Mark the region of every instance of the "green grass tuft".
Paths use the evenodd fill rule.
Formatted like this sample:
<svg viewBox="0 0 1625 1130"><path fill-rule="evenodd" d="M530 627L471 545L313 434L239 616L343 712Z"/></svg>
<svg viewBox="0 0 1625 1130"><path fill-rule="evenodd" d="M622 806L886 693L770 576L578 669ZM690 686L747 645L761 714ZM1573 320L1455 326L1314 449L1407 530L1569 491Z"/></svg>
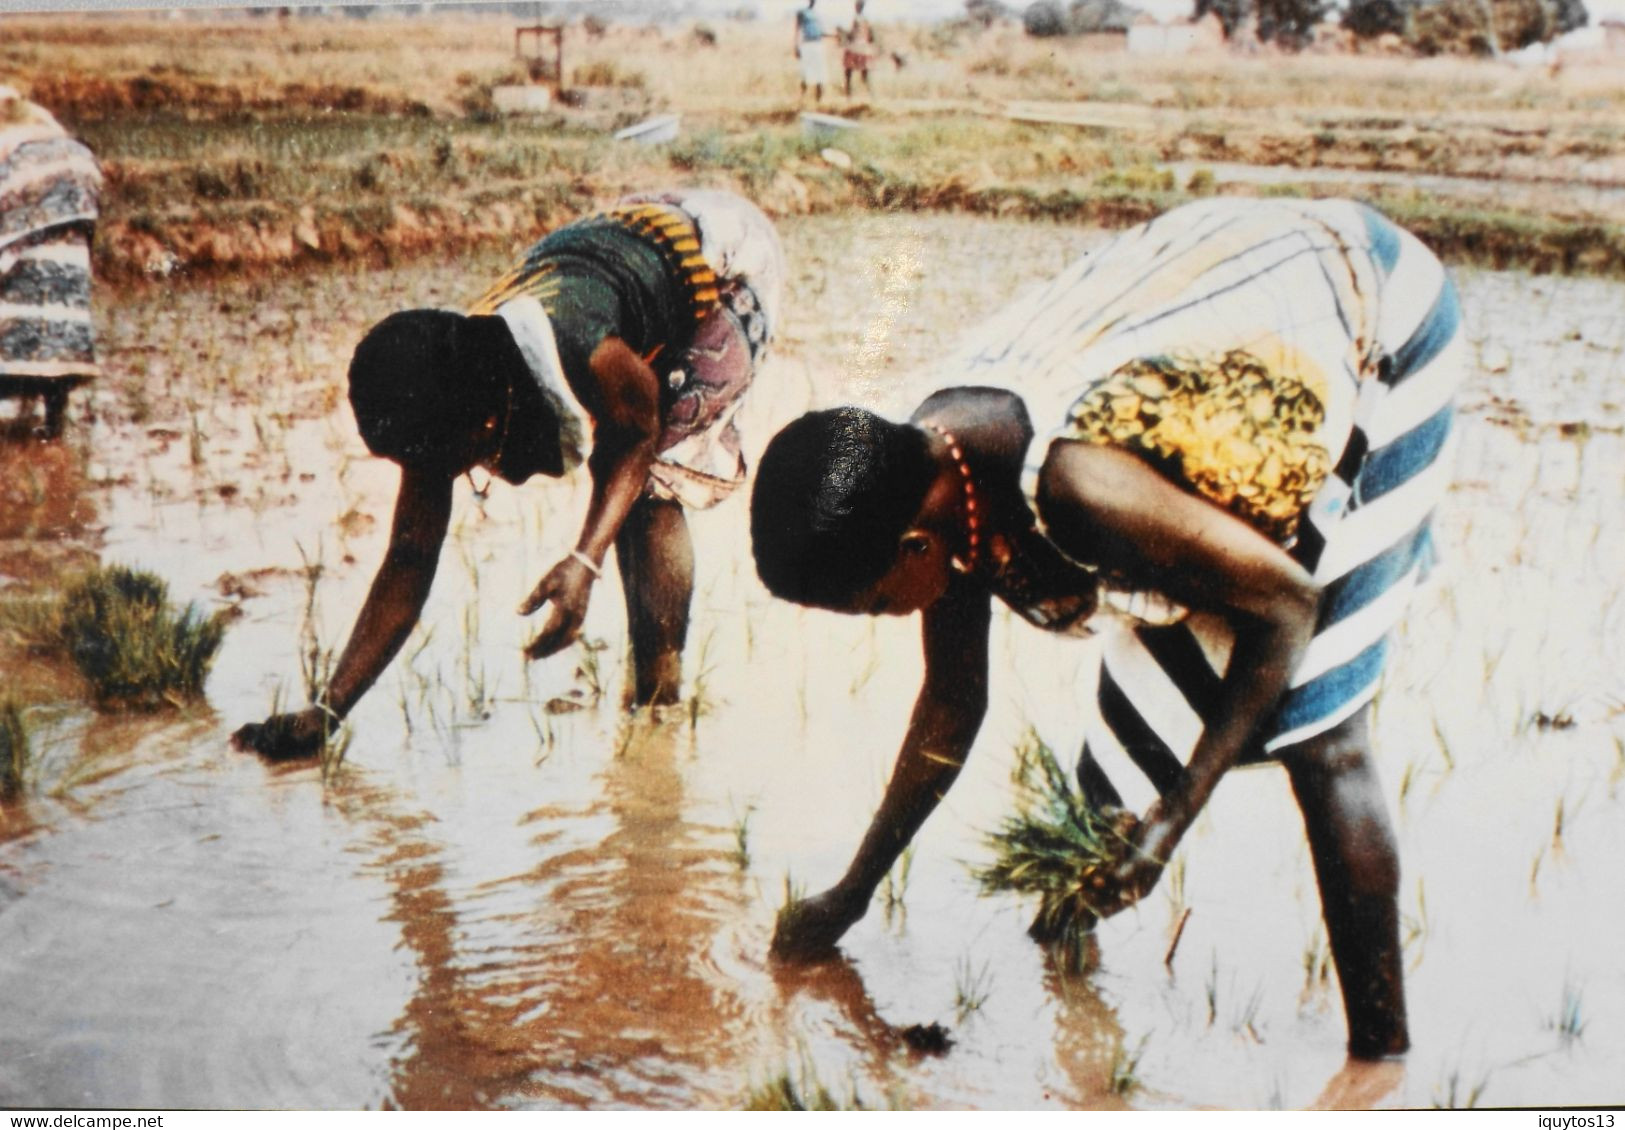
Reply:
<svg viewBox="0 0 1625 1130"><path fill-rule="evenodd" d="M30 771L33 751L29 732L18 703L8 701L0 702L0 802L15 799L22 791Z"/></svg>
<svg viewBox="0 0 1625 1130"><path fill-rule="evenodd" d="M744 1109L751 1111L835 1111L872 1109L857 1093L855 1085L851 1086L845 1099L838 1098L821 1080L805 1057L798 1070L785 1069L762 1084L752 1087L744 1100Z"/></svg>
<svg viewBox="0 0 1625 1130"><path fill-rule="evenodd" d="M992 864L972 872L985 894L1005 891L1039 895L1039 909L1029 932L1035 940L1052 949L1068 972L1079 972L1087 963L1090 935L1098 918L1094 902L1107 886L1107 872L1133 848L1109 815L1096 809L1072 787L1048 746L1034 731L1018 752L1017 784L1022 794L1016 814L1006 819L998 832L987 837L995 855Z"/></svg>
<svg viewBox="0 0 1625 1130"><path fill-rule="evenodd" d="M192 604L178 612L169 604L167 583L155 575L121 566L103 566L74 579L58 597L22 603L7 609L7 626L38 652L61 655L72 661L88 683L99 707L115 709L152 710L199 697L224 635L225 621L220 615L206 616Z"/></svg>

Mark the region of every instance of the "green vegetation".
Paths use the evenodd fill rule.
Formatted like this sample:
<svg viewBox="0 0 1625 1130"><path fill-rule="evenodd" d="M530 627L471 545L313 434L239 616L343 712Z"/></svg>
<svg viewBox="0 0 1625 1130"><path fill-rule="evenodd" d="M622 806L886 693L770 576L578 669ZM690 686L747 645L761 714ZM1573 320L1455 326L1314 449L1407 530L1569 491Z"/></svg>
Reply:
<svg viewBox="0 0 1625 1130"><path fill-rule="evenodd" d="M957 1021L962 1024L968 1015L980 1010L990 996L992 983L992 976L989 962L985 961L978 967L974 967L968 957L964 957L956 964L955 979L955 1012Z"/></svg>
<svg viewBox="0 0 1625 1130"><path fill-rule="evenodd" d="M1039 895L1039 908L1029 934L1052 950L1065 970L1076 973L1086 965L1089 939L1098 917L1094 906L1107 885L1107 872L1132 849L1123 832L1073 788L1050 748L1032 731L1018 752L1017 783L1022 795L1017 810L988 840L994 852L994 862L973 872L984 894L1006 891Z"/></svg>
<svg viewBox="0 0 1625 1130"><path fill-rule="evenodd" d="M31 768L32 752L30 734L18 703L7 700L0 703L0 802L15 799L22 791Z"/></svg>
<svg viewBox="0 0 1625 1130"><path fill-rule="evenodd" d="M23 602L5 608L5 624L37 653L59 655L71 661L88 683L96 703L104 709L151 710L201 696L205 680L224 635L225 621L220 615L206 616L192 604L178 612L169 604L167 583L153 574L115 565L100 567L70 582L58 596Z"/></svg>
<svg viewBox="0 0 1625 1130"><path fill-rule="evenodd" d="M846 1097L840 1100L821 1080L804 1055L800 1068L793 1071L787 1068L765 1082L752 1088L744 1100L744 1109L751 1111L832 1111L873 1109L857 1094L855 1085L850 1086Z"/></svg>
<svg viewBox="0 0 1625 1130"><path fill-rule="evenodd" d="M1120 1040L1114 1048L1110 1071L1109 1085L1112 1093L1124 1097L1139 1089L1142 1083L1137 1073L1149 1036L1143 1036L1131 1049L1125 1041Z"/></svg>

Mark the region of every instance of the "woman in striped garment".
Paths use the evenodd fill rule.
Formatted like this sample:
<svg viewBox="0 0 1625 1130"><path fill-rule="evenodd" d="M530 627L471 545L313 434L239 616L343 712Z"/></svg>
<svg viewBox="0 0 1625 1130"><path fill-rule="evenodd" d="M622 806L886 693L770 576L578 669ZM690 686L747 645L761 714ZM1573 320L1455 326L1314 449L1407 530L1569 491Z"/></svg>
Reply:
<svg viewBox="0 0 1625 1130"><path fill-rule="evenodd" d="M372 452L399 463L402 475L389 547L322 700L303 711L244 726L233 736L237 747L276 757L310 756L383 671L415 626L427 597L448 525L455 480L477 466L515 485L537 474L559 477L586 462L594 489L576 546L547 572L519 608L525 616L549 604L551 615L526 650L531 659L552 655L576 639L609 548L615 546L626 601L634 665L633 706L675 702L692 592L693 550L682 508L714 506L743 483L745 468L734 420L777 324L785 265L771 222L749 202L725 192L690 191L639 195L548 234L465 314L418 309L391 315L366 333L349 368L350 398L362 437Z"/></svg>
<svg viewBox="0 0 1625 1130"><path fill-rule="evenodd" d="M49 112L20 96L14 89L0 84L0 397L42 397L45 406L43 432L46 439L59 436L70 391L98 375L91 315L91 239L98 212L101 175L91 151L70 137Z"/></svg>
<svg viewBox="0 0 1625 1130"><path fill-rule="evenodd" d="M1353 202L1215 200L1185 206L1120 236L990 322L936 374L944 384L901 425L854 407L809 414L782 430L763 455L752 502L753 548L762 580L778 595L811 606L872 614L923 612L925 679L884 801L846 874L831 890L791 908L773 942L786 957L825 953L865 911L874 889L957 775L985 713L991 596L1044 630L1081 633L1101 603L1126 612L1109 623L1096 714L1077 772L1083 791L1098 807L1123 804L1096 756L1123 752L1157 794L1131 833L1135 851L1113 876L1117 909L1144 896L1228 768L1269 758L1286 766L1306 823L1355 1056L1376 1059L1408 1047L1397 923L1398 859L1368 749L1367 720L1393 626L1430 555L1429 516L1446 483L1452 397L1463 370L1456 292L1431 252L1377 213Z"/></svg>

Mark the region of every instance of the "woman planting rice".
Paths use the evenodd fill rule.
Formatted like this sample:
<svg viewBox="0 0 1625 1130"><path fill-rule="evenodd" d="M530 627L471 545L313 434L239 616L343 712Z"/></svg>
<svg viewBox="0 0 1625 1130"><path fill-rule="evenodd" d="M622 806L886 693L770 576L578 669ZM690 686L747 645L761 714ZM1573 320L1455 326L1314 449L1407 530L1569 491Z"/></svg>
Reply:
<svg viewBox="0 0 1625 1130"><path fill-rule="evenodd" d="M424 607L448 525L455 480L477 465L516 485L536 474L559 477L586 461L594 489L575 548L548 571L520 607L524 615L551 604L551 614L526 651L533 658L554 654L577 637L606 554L615 545L627 608L634 669L633 705L675 702L692 591L692 547L682 507L709 508L738 488L746 471L733 421L776 326L784 269L782 250L770 223L753 205L728 193L697 191L639 195L547 235L465 315L436 309L394 313L371 329L356 348L349 370L350 400L368 449L401 465L401 483L388 550L323 697L308 709L242 727L233 738L238 747L277 757L311 756L398 652Z"/></svg>
<svg viewBox="0 0 1625 1130"><path fill-rule="evenodd" d="M1123 753L1159 794L1140 820L1112 820L1127 842L1094 906L1109 914L1144 897L1229 767L1271 758L1286 766L1306 824L1347 1014L1351 1054L1372 1059L1408 1047L1397 922L1398 859L1368 750L1368 712L1406 594L1430 561L1429 513L1444 489L1453 395L1462 371L1456 291L1420 242L1357 203L1218 200L1183 207L1122 236L995 318L938 372L942 385L902 425L853 407L809 414L784 429L764 453L752 502L752 544L761 578L777 596L832 610L876 614L923 611L924 681L884 800L844 877L826 892L786 908L773 942L781 957L825 954L863 914L878 883L957 776L986 710L991 597L1047 631L1081 631L1101 600L1129 614L1109 632L1094 717L1076 774L1087 800L1099 809L1122 805L1096 754Z"/></svg>

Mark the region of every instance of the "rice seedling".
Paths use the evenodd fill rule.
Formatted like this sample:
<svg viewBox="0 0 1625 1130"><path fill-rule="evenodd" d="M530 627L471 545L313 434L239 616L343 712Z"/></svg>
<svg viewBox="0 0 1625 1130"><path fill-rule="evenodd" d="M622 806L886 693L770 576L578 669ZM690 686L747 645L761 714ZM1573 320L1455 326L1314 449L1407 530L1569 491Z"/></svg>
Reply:
<svg viewBox="0 0 1625 1130"><path fill-rule="evenodd" d="M787 871L783 878L783 895L781 904L776 914L776 933L782 933L788 921L794 917L796 907L805 897L805 886L797 881Z"/></svg>
<svg viewBox="0 0 1625 1130"><path fill-rule="evenodd" d="M903 850L895 864L887 873L882 883L881 892L881 900L888 922L896 916L906 912L906 897L915 850L912 842Z"/></svg>
<svg viewBox="0 0 1625 1130"><path fill-rule="evenodd" d="M1239 1034L1245 1034L1258 1043L1264 1043L1263 1039L1257 1028L1257 1022L1264 995L1264 983L1258 982L1232 1021L1232 1030Z"/></svg>
<svg viewBox="0 0 1625 1130"><path fill-rule="evenodd" d="M765 1082L752 1087L744 1100L744 1109L750 1111L824 1111L867 1110L872 1108L858 1095L855 1083L849 1083L846 1098L838 1098L822 1081L804 1054L797 1069L786 1068Z"/></svg>
<svg viewBox="0 0 1625 1130"><path fill-rule="evenodd" d="M557 740L550 715L544 711L540 717L527 703L527 715L536 736L539 754L532 766L538 766L550 756Z"/></svg>
<svg viewBox="0 0 1625 1130"><path fill-rule="evenodd" d="M1028 934L1053 951L1067 972L1080 972L1087 963L1088 941L1098 918L1097 901L1107 894L1109 872L1134 849L1127 837L1129 815L1116 819L1094 808L1070 783L1050 748L1032 731L1017 752L1018 808L988 840L994 852L993 863L972 871L984 894L1005 891L1039 895L1039 908Z"/></svg>
<svg viewBox="0 0 1625 1130"><path fill-rule="evenodd" d="M1217 950L1211 951L1209 973L1204 985L1204 996L1208 1012L1207 1024L1210 1028L1216 1021L1218 1010L1219 995Z"/></svg>
<svg viewBox="0 0 1625 1130"><path fill-rule="evenodd" d="M696 730L699 717L712 711L712 703L708 692L710 677L715 669L715 664L709 660L715 637L715 628L702 641L696 662L696 671L691 682L691 692L686 703L686 707L691 732Z"/></svg>
<svg viewBox="0 0 1625 1130"><path fill-rule="evenodd" d="M30 734L20 707L17 703L8 700L0 703L0 801L10 801L20 795L32 771L33 752Z"/></svg>
<svg viewBox="0 0 1625 1130"><path fill-rule="evenodd" d="M169 603L167 583L153 574L116 565L99 567L72 580L57 597L24 602L6 608L6 623L34 652L59 655L71 661L88 683L95 701L103 709L154 710L167 704L177 706L201 696L204 682L223 639L226 623L222 614L206 616L193 604L178 612Z"/></svg>
<svg viewBox="0 0 1625 1130"><path fill-rule="evenodd" d="M1589 1022L1584 1013L1581 988L1570 981L1565 980L1559 1012L1544 1023L1546 1028L1556 1032L1565 1048L1582 1037Z"/></svg>
<svg viewBox="0 0 1625 1130"><path fill-rule="evenodd" d="M1470 1086L1466 1085L1459 1068L1453 1068L1445 1078L1442 1090L1435 1088L1432 1104L1434 1109L1474 1109L1481 1098L1488 1082L1488 1072Z"/></svg>
<svg viewBox="0 0 1625 1130"><path fill-rule="evenodd" d="M1302 965L1304 972L1304 981L1302 996L1305 1000L1314 993L1317 987L1323 988L1329 983L1331 957L1327 940L1321 927L1317 924L1309 942L1305 947L1302 957Z"/></svg>
<svg viewBox="0 0 1625 1130"><path fill-rule="evenodd" d="M336 727L330 727L319 751L319 759L321 779L324 785L332 783L344 766L347 753L350 747L353 734L348 722L340 721Z"/></svg>
<svg viewBox="0 0 1625 1130"><path fill-rule="evenodd" d="M1416 911L1414 915L1401 911L1401 938L1402 950L1410 950L1414 945L1415 955L1410 964L1409 968L1414 971L1422 961L1429 929L1424 880L1419 878L1417 884Z"/></svg>
<svg viewBox="0 0 1625 1130"><path fill-rule="evenodd" d="M1121 1040L1114 1046L1109 1078L1109 1088L1113 1094L1124 1097L1139 1089L1142 1085L1137 1073L1149 1037L1148 1033L1139 1039L1131 1050L1126 1041Z"/></svg>
<svg viewBox="0 0 1625 1130"><path fill-rule="evenodd" d="M602 698L605 691L604 674L600 658L601 653L607 649L607 645L604 641L583 636L576 642L580 657L574 675L582 684L589 702L596 703Z"/></svg>
<svg viewBox="0 0 1625 1130"><path fill-rule="evenodd" d="M1191 908L1187 906L1182 911L1176 921L1172 931L1170 941L1165 953L1163 964L1170 972L1171 977L1173 961L1191 914Z"/></svg>
<svg viewBox="0 0 1625 1130"><path fill-rule="evenodd" d="M985 961L978 967L973 966L969 957L961 957L956 964L955 979L955 1012L957 1022L962 1024L969 1015L980 1010L990 996L992 984L992 978L989 961Z"/></svg>
<svg viewBox="0 0 1625 1130"><path fill-rule="evenodd" d="M755 809L754 804L747 804L742 812L734 811L733 816L732 832L735 846L730 856L741 871L747 870L750 863L749 840L749 824Z"/></svg>

